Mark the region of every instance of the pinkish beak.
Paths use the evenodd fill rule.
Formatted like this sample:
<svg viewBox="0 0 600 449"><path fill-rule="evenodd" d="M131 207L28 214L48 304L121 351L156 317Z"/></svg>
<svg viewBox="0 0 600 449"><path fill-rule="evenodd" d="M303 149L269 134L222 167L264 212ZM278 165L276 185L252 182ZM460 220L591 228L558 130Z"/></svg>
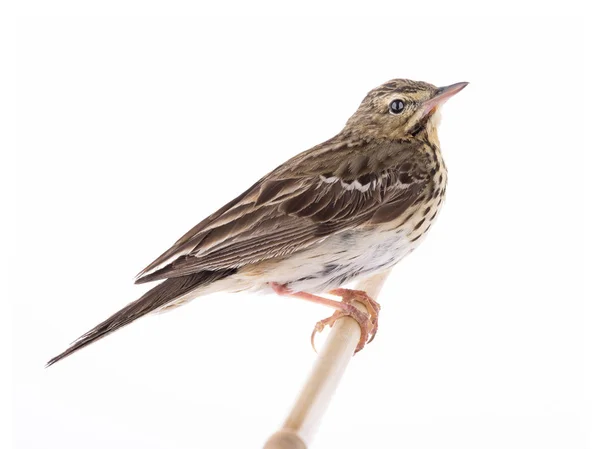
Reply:
<svg viewBox="0 0 600 449"><path fill-rule="evenodd" d="M459 82L451 85L438 88L435 95L430 99L424 102L422 106L423 115L426 115L430 112L444 104L447 100L459 92L466 87L470 83L466 82Z"/></svg>

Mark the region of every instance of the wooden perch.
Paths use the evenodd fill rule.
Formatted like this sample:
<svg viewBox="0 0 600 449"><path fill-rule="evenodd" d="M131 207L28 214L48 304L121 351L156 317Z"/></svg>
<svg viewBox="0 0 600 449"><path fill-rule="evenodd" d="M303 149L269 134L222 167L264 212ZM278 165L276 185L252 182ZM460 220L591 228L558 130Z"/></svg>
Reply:
<svg viewBox="0 0 600 449"><path fill-rule="evenodd" d="M359 341L361 331L357 322L352 317L342 317L336 321L318 355L312 370L286 420L281 429L273 434L265 444L264 449L307 449L330 402ZM355 289L366 291L372 298L376 299L390 271L386 271L358 284ZM367 312L363 305L355 302L354 305L364 312Z"/></svg>

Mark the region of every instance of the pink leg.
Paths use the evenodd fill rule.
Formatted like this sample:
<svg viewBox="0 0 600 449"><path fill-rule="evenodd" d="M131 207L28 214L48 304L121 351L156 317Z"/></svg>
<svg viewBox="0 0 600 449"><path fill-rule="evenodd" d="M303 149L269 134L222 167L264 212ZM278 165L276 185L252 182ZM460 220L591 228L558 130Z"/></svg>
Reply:
<svg viewBox="0 0 600 449"><path fill-rule="evenodd" d="M270 285L277 294L284 296L290 296L335 308L336 310L332 316L316 323L311 337L311 341L314 350L314 337L317 332L321 332L327 325L332 326L338 318L345 316L350 316L356 320L361 328L361 338L354 353L361 351L365 345L370 334L371 338L367 341L371 342L377 330L377 319L380 306L364 292L347 289L336 289L328 293L343 297L341 302L304 292L292 292L284 285L276 283L270 283ZM367 314L361 311L350 303L355 300L365 305L369 313Z"/></svg>

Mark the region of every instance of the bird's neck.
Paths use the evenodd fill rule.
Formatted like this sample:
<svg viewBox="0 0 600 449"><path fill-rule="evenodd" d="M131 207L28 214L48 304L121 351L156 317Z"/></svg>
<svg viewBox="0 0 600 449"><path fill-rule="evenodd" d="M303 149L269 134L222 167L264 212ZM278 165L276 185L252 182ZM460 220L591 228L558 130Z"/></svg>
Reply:
<svg viewBox="0 0 600 449"><path fill-rule="evenodd" d="M424 141L434 148L439 148L440 146L437 129L440 123L441 119L441 114L438 109L426 122L425 126L422 127L413 135L417 138Z"/></svg>
<svg viewBox="0 0 600 449"><path fill-rule="evenodd" d="M436 171L440 170L446 173L446 166L443 158L441 152L437 129L441 120L441 114L438 109L427 121L425 125L418 132L414 134L414 137L422 141L426 144L424 147L430 154ZM445 174L443 177L445 183Z"/></svg>

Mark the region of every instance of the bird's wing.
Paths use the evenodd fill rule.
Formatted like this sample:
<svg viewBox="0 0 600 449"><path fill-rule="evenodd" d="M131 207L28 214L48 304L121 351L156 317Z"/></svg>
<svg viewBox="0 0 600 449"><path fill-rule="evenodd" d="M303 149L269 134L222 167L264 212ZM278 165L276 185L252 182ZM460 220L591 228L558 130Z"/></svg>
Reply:
<svg viewBox="0 0 600 449"><path fill-rule="evenodd" d="M383 223L399 217L422 193L429 180L429 174L416 141L395 142L360 144L318 147L301 154L287 162L266 176L237 198L203 221L185 235L171 248L138 275L137 283L191 274L203 270L230 269L290 254L305 248L336 233L368 223Z"/></svg>

